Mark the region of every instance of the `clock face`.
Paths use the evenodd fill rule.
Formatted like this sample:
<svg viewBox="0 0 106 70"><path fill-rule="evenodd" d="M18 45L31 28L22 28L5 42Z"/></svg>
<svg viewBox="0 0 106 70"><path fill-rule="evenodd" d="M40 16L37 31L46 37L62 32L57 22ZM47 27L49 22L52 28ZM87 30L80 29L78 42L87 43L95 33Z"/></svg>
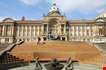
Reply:
<svg viewBox="0 0 106 70"><path fill-rule="evenodd" d="M54 6L53 8L52 6L52 10L56 11L57 9L58 8Z"/></svg>
<svg viewBox="0 0 106 70"><path fill-rule="evenodd" d="M57 9L56 5L53 5L50 10L50 12L54 11L58 11L58 7Z"/></svg>

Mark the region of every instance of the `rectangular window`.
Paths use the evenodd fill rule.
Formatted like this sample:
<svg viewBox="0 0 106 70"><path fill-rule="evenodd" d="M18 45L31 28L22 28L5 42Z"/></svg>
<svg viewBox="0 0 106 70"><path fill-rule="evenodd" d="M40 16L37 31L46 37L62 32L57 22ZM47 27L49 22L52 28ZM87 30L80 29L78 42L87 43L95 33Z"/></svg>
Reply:
<svg viewBox="0 0 106 70"><path fill-rule="evenodd" d="M64 29L64 24L61 24L61 32L63 35Z"/></svg>
<svg viewBox="0 0 106 70"><path fill-rule="evenodd" d="M0 26L0 37L2 34L2 30L3 26L1 24Z"/></svg>
<svg viewBox="0 0 106 70"><path fill-rule="evenodd" d="M47 24L44 24L44 34L46 34L47 30Z"/></svg>

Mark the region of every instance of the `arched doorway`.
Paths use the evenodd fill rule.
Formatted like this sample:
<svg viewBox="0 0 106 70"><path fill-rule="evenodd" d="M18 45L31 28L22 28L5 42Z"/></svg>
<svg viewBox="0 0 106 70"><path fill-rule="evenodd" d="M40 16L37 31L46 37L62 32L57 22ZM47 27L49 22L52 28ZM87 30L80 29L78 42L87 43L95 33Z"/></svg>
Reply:
<svg viewBox="0 0 106 70"><path fill-rule="evenodd" d="M56 18L52 18L54 19L50 19L48 26L48 37L49 39L53 39L53 40L57 38L58 36L58 23Z"/></svg>

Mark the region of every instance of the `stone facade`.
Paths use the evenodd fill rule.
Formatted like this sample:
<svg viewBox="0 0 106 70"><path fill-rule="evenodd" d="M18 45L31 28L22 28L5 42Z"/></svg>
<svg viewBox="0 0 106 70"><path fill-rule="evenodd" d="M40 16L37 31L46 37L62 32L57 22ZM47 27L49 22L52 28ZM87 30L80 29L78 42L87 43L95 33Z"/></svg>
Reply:
<svg viewBox="0 0 106 70"><path fill-rule="evenodd" d="M21 20L14 20L10 18L6 18L0 22L0 43L11 43L16 42L20 40L25 40L23 41L28 42L37 41L38 37L41 37L42 40L50 40L54 39L58 40L79 41L92 41L96 38L101 37L106 37L106 17L104 16L99 16L96 18L92 20L67 20L67 18L61 14L59 10L56 6L56 4L53 4L53 5L50 9L47 15L42 17L44 18L41 20L26 20L23 16ZM106 15L105 13L104 15Z"/></svg>

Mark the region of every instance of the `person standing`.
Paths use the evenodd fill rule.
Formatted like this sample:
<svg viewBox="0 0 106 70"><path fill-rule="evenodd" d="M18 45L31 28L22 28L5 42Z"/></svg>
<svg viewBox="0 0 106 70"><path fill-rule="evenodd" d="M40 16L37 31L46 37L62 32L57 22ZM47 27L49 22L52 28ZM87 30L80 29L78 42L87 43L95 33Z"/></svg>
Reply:
<svg viewBox="0 0 106 70"><path fill-rule="evenodd" d="M38 37L37 45L40 44L41 39L42 38Z"/></svg>

